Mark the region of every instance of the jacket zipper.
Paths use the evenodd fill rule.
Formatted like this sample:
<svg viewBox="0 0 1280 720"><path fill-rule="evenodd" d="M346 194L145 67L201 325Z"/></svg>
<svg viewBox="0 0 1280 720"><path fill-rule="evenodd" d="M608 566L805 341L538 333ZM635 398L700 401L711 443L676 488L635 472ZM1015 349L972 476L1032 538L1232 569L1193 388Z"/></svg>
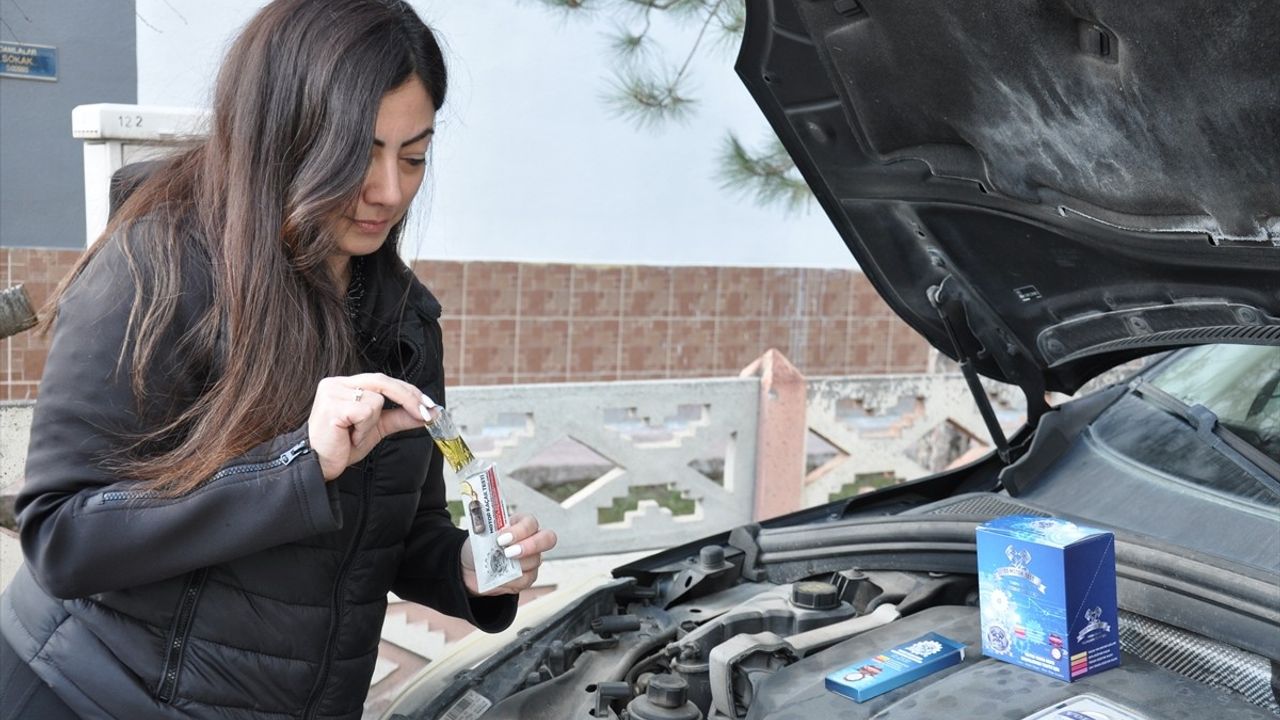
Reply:
<svg viewBox="0 0 1280 720"><path fill-rule="evenodd" d="M414 383L417 376L426 361L425 350L422 346L411 340L406 341L415 349L416 356L414 366L406 373L405 382Z"/></svg>
<svg viewBox="0 0 1280 720"><path fill-rule="evenodd" d="M169 642L157 697L161 703L170 703L174 696L197 603L208 573L207 568L202 568L191 573L184 588L181 601ZM201 486L230 475L259 471L290 464L299 456L310 452L307 440L296 444L273 461L262 463L256 463L230 467L218 472ZM103 494L102 503L154 496L158 493L147 491L142 492L112 491Z"/></svg>
<svg viewBox="0 0 1280 720"><path fill-rule="evenodd" d="M325 687L330 669L332 653L339 633L343 590L346 576L350 568L365 527L367 514L366 508L370 500L371 479L374 457L370 456L366 461L361 483L362 489L356 527L339 569L333 588L330 627L317 679L302 715L303 720L308 720L314 717Z"/></svg>
<svg viewBox="0 0 1280 720"><path fill-rule="evenodd" d="M194 491L228 476L252 472L259 472L291 464L297 457L310 453L308 441L304 440L299 442L276 458L268 462L240 465L224 468L192 490ZM160 493L152 491L109 491L101 493L100 504L106 504L116 502L159 497Z"/></svg>
<svg viewBox="0 0 1280 720"><path fill-rule="evenodd" d="M181 602L168 648L157 699L162 703L168 704L173 699L192 621L194 617L196 605L208 571L202 568L191 574L184 588Z"/></svg>

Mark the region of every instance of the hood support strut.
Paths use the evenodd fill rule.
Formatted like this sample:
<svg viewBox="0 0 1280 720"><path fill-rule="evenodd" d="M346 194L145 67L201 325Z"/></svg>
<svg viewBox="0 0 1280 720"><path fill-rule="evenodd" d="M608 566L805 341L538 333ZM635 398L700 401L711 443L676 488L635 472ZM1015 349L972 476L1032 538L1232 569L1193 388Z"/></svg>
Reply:
<svg viewBox="0 0 1280 720"><path fill-rule="evenodd" d="M996 448L997 454L1006 466L1015 459L1014 451L1002 429L986 392L973 365L973 358L986 352L970 324L961 289L954 288L957 283L954 276L949 275L939 284L928 288L928 300L939 314L968 386ZM1027 423L1033 427L1048 408L1044 395L1043 382L1024 382L1019 383L1027 401ZM1016 372L1005 372L1011 378L1035 377ZM997 354L996 361L1003 367L1007 363ZM968 331L961 335L960 328Z"/></svg>

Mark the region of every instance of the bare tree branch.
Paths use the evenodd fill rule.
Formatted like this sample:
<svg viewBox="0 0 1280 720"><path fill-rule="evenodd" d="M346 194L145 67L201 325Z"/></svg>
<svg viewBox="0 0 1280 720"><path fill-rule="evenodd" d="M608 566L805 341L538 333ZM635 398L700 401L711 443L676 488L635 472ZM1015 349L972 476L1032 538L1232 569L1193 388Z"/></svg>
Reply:
<svg viewBox="0 0 1280 720"><path fill-rule="evenodd" d="M32 21L30 17L26 12L17 2L17 0L11 0L11 4L19 11L23 18L26 22L31 23Z"/></svg>
<svg viewBox="0 0 1280 720"><path fill-rule="evenodd" d="M701 45L707 29L715 18L724 0L718 0L708 13L706 19L703 23L695 40L679 71L676 76L677 83L682 78L688 69L691 62L697 51Z"/></svg>
<svg viewBox="0 0 1280 720"><path fill-rule="evenodd" d="M170 8L182 21L185 25L189 25L187 18L168 0L162 0L166 6Z"/></svg>
<svg viewBox="0 0 1280 720"><path fill-rule="evenodd" d="M139 13L135 11L135 16L145 25L152 30L158 33L162 34L164 32L150 22L143 16Z"/></svg>

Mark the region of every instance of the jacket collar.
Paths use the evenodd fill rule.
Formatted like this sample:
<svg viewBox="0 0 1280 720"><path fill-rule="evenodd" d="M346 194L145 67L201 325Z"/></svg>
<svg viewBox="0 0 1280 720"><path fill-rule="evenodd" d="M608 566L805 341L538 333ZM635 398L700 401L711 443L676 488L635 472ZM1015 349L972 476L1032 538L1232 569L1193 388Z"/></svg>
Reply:
<svg viewBox="0 0 1280 720"><path fill-rule="evenodd" d="M422 333L422 323L427 319L436 320L441 316L442 308L439 302L416 277L390 245L385 246L371 255L353 258L353 281L359 272L362 289L360 297L351 299L351 316L361 354L378 366L385 365L389 351L396 347L402 336L417 341Z"/></svg>

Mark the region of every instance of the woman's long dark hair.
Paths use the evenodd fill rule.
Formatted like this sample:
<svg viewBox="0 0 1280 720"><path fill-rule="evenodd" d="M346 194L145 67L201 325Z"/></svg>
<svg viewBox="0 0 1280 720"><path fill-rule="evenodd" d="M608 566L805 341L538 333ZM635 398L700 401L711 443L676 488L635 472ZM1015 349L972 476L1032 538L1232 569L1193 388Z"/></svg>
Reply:
<svg viewBox="0 0 1280 720"><path fill-rule="evenodd" d="M137 288L119 368L128 369L142 416L154 413L144 411L162 351L171 352L172 330L193 257L211 268L212 304L177 343L187 366L211 368L208 384L190 404L167 413L136 437L132 450L111 464L155 490L178 495L195 487L227 461L270 438L303 425L320 378L353 372L357 354L340 287L326 260L337 250L333 221L356 202L368 165L381 97L414 77L422 82L437 110L445 99L446 73L442 53L432 33L404 0L276 0L261 10L241 32L218 74L209 136L160 167L123 205L98 242L86 253L52 297L51 308L111 236L119 237ZM401 226L396 226L379 252L394 257Z"/></svg>

